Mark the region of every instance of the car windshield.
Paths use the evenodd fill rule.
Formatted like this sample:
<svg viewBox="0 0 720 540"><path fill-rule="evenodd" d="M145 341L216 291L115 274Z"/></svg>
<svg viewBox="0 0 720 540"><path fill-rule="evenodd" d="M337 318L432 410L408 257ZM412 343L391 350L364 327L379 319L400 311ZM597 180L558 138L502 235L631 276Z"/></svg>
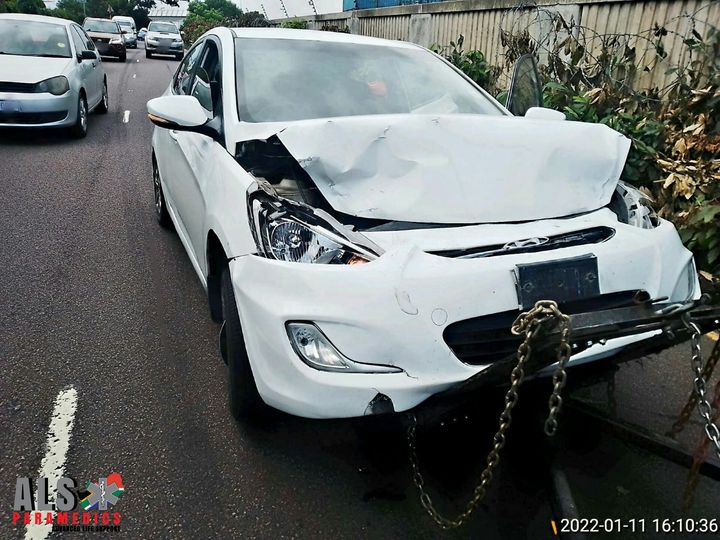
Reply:
<svg viewBox="0 0 720 540"><path fill-rule="evenodd" d="M132 23L131 23L128 21L118 21L118 23L122 28L130 30L132 29Z"/></svg>
<svg viewBox="0 0 720 540"><path fill-rule="evenodd" d="M69 58L71 54L65 26L51 23L9 19L0 20L0 54L27 56L56 57Z"/></svg>
<svg viewBox="0 0 720 540"><path fill-rule="evenodd" d="M425 50L407 47L286 39L236 38L238 110L241 120L251 122L270 122L359 115L420 113L433 114L455 113L501 115L503 111L490 99L447 64Z"/></svg>
<svg viewBox="0 0 720 540"><path fill-rule="evenodd" d="M115 22L103 20L90 20L92 21L87 21L84 25L85 30L91 32L96 32L111 33L116 34L120 32Z"/></svg>
<svg viewBox="0 0 720 540"><path fill-rule="evenodd" d="M153 22L148 26L148 31L170 33L174 33L172 34L178 33L178 29L175 25L171 23L167 23Z"/></svg>

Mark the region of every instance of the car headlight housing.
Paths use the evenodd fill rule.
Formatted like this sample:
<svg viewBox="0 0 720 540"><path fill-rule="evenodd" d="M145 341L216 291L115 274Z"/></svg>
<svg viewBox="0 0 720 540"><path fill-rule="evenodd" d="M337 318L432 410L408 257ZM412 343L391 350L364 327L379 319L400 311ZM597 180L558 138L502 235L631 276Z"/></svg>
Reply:
<svg viewBox="0 0 720 540"><path fill-rule="evenodd" d="M156 39L152 38L146 38L146 42L151 45L157 45L158 41Z"/></svg>
<svg viewBox="0 0 720 540"><path fill-rule="evenodd" d="M112 38L109 43L112 44L122 44L122 38Z"/></svg>
<svg viewBox="0 0 720 540"><path fill-rule="evenodd" d="M63 76L58 76L47 79L36 84L35 89L36 93L50 93L54 95L61 95L65 93L69 90L69 83L67 78Z"/></svg>
<svg viewBox="0 0 720 540"><path fill-rule="evenodd" d="M367 263L377 258L380 250L375 246L369 247L370 242L366 240L360 244L353 240L359 240L357 234L343 228L339 223L332 223L333 219L329 215L321 216L315 209L293 201L276 199L252 197L248 199L250 217L259 254L265 257L286 262L317 264L335 264L354 265Z"/></svg>
<svg viewBox="0 0 720 540"><path fill-rule="evenodd" d="M652 229L657 227L661 223L653 207L651 199L641 191L630 185L624 182L620 181L617 186L610 203L609 208L617 215L619 222L645 229Z"/></svg>

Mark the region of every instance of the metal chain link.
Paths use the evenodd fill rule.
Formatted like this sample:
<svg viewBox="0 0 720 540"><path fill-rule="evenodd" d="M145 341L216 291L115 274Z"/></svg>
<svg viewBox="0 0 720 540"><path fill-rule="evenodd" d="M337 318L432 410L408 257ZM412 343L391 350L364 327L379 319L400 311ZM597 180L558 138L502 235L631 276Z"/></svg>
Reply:
<svg viewBox="0 0 720 540"><path fill-rule="evenodd" d="M695 376L694 381L695 391L697 395L697 408L705 423L703 427L708 438L713 444L718 457L720 459L720 430L713 420L713 409L711 404L707 398L706 381L703 371L703 364L701 342L702 333L698 326L690 320L687 315L683 315L682 320L687 329L691 331L691 353L692 366Z"/></svg>
<svg viewBox="0 0 720 540"><path fill-rule="evenodd" d="M685 405L671 428L665 435L673 437L682 431L696 407L698 398L697 394L694 390L689 396ZM716 366L720 360L720 341L718 341L714 347L703 369L702 378L706 381L710 380Z"/></svg>
<svg viewBox="0 0 720 540"><path fill-rule="evenodd" d="M517 351L517 362L510 375L510 387L505 395L505 406L499 418L499 426L493 438L493 446L486 459L486 465L480 476L479 484L475 487L472 497L461 514L454 519L445 518L435 508L431 498L425 487L425 481L420 470L416 447L416 431L417 421L415 415L411 415L411 422L407 432L413 480L420 493L420 502L431 518L444 530L460 527L464 524L485 496L495 470L500 460L500 453L506 442L506 433L512 422L512 412L518 401L518 390L524 378L524 369L532 354L532 345L540 332L551 322L561 328L560 341L557 352L558 365L553 376L553 389L549 402L549 414L545 424L545 433L552 437L557 429L557 418L562 406L561 393L566 381L565 367L571 355L570 335L571 331L569 317L563 314L554 301L538 301L532 309L521 314L514 322L511 329L514 335L525 336Z"/></svg>

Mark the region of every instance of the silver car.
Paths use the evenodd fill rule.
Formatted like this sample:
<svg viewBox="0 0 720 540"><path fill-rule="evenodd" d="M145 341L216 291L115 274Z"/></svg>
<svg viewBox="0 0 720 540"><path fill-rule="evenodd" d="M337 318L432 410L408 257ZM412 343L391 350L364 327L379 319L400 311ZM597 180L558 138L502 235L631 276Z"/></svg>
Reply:
<svg viewBox="0 0 720 540"><path fill-rule="evenodd" d="M0 14L0 127L69 127L75 137L83 137L87 134L89 113L94 110L104 114L108 111L107 79L99 56L93 43L81 26L71 21L51 17L21 14Z"/></svg>
<svg viewBox="0 0 720 540"><path fill-rule="evenodd" d="M145 39L146 58L151 58L153 54L172 55L179 59L183 58L184 52L184 45L182 37L176 25L171 22L159 22L153 21L148 26L148 30Z"/></svg>

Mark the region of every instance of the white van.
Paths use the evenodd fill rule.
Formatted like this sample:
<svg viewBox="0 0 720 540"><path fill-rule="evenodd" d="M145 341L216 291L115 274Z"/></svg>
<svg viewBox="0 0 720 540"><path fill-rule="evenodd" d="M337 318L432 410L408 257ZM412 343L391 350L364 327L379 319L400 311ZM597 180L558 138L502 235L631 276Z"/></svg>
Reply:
<svg viewBox="0 0 720 540"><path fill-rule="evenodd" d="M126 47L131 48L137 48L137 32L135 22L133 18L128 16L113 16L112 20L118 23L123 31Z"/></svg>

